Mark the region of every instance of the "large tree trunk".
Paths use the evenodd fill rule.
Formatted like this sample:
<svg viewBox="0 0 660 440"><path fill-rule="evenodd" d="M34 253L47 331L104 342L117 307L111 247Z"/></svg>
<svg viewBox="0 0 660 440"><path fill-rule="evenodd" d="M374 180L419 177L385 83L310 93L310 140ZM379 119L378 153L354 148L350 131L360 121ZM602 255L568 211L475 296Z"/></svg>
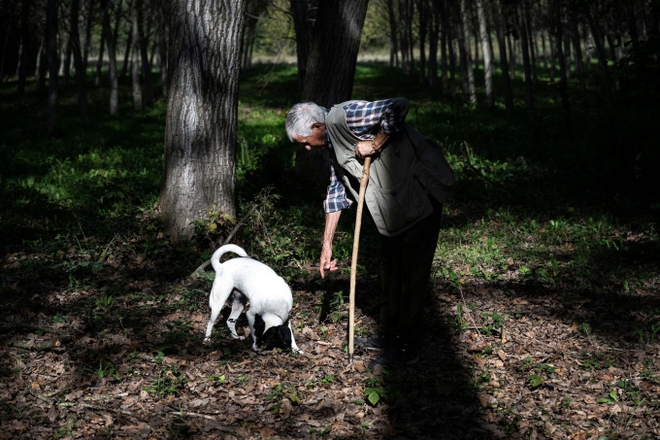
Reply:
<svg viewBox="0 0 660 440"><path fill-rule="evenodd" d="M362 28L366 14L368 0L338 0L331 2L320 2L309 57L303 91L303 100L313 101L320 105L327 106L347 100L351 97Z"/></svg>
<svg viewBox="0 0 660 440"><path fill-rule="evenodd" d="M167 231L174 241L190 238L193 232L192 222L204 218L212 211L220 211L232 217L236 216L235 195L235 151L237 139L238 90L245 7L245 0L177 0L172 3L171 40L169 59L169 75L170 81L166 130L164 172L160 197L161 216Z"/></svg>
<svg viewBox="0 0 660 440"><path fill-rule="evenodd" d="M87 105L86 80L86 74L80 44L79 21L79 0L71 0L71 12L70 16L71 24L71 40L76 76L78 94L79 114L82 121L87 121Z"/></svg>
<svg viewBox="0 0 660 440"><path fill-rule="evenodd" d="M108 51L109 67L110 96L109 100L110 108L110 114L115 116L118 112L118 83L117 70L116 53L115 40L111 32L109 12L110 12L109 0L101 0L101 6L103 17L102 22L103 32Z"/></svg>
<svg viewBox="0 0 660 440"><path fill-rule="evenodd" d="M478 0L476 1L479 26L479 34L481 42L484 59L484 71L486 94L486 101L487 107L492 108L494 105L493 82L494 66L492 57L492 53L488 36L486 16L484 9L483 0Z"/></svg>
<svg viewBox="0 0 660 440"><path fill-rule="evenodd" d="M57 129L58 85L58 77L59 71L57 51L58 17L57 0L48 0L47 5L46 30L47 36L47 51L49 80L48 93L48 121L47 128L49 134L53 134Z"/></svg>

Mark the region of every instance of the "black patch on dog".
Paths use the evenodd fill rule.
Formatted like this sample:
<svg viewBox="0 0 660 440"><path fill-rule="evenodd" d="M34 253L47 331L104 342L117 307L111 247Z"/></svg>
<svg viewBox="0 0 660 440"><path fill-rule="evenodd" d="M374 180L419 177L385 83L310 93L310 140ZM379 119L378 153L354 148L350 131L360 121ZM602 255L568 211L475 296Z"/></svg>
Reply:
<svg viewBox="0 0 660 440"><path fill-rule="evenodd" d="M290 330L288 327L288 321L279 326L274 326L265 331L265 323L259 314L255 314L254 328L257 339L257 346L261 349L270 350L274 348L287 349L291 349L292 339Z"/></svg>

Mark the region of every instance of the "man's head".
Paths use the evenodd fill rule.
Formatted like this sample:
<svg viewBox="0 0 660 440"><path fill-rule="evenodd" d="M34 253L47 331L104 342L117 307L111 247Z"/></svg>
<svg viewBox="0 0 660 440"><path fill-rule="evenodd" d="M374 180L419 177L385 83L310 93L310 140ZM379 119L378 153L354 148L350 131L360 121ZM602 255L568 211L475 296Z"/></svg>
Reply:
<svg viewBox="0 0 660 440"><path fill-rule="evenodd" d="M325 146L325 112L323 108L312 102L303 102L295 105L291 108L287 115L285 127L290 141L302 144L308 151L315 147L321 147Z"/></svg>

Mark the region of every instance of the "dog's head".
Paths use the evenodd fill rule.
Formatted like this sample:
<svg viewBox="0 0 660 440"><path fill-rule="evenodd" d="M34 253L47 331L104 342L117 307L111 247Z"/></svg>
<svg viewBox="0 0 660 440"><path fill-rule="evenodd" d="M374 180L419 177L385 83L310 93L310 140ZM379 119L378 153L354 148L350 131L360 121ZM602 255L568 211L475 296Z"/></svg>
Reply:
<svg viewBox="0 0 660 440"><path fill-rule="evenodd" d="M291 332L288 326L288 321L280 325L272 325L267 327L267 324L260 314L255 314L254 328L257 339L257 345L260 349L264 349L268 350L273 348L290 349L292 342L292 337Z"/></svg>

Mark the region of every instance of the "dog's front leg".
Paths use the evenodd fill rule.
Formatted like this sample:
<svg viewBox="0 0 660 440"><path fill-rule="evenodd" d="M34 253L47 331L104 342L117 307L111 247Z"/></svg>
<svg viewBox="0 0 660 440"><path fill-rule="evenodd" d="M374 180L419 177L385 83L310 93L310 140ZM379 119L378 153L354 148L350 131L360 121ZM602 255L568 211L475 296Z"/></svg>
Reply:
<svg viewBox="0 0 660 440"><path fill-rule="evenodd" d="M288 326L289 330L291 333L291 345L292 351L300 354L304 354L303 353L298 347L295 341L294 334L292 328L291 321L289 319L288 323Z"/></svg>
<svg viewBox="0 0 660 440"><path fill-rule="evenodd" d="M248 311L246 314L248 321L253 342L252 349L257 352L261 351L260 350L257 344L257 338L254 326L255 318L255 314Z"/></svg>

